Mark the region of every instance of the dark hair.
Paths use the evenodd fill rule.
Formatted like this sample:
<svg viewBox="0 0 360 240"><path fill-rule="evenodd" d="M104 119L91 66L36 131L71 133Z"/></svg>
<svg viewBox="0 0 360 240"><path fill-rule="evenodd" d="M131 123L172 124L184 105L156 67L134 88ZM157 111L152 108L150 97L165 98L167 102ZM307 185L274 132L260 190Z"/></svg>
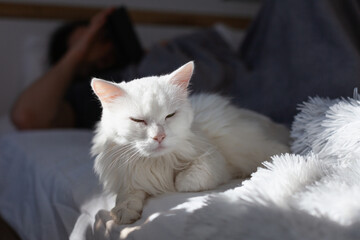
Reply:
<svg viewBox="0 0 360 240"><path fill-rule="evenodd" d="M83 26L85 26L89 23L85 21L75 21L77 22L64 23L66 24L62 25L53 32L50 38L48 50L48 60L50 65L53 65L59 61L64 55L68 49L68 40L70 36L76 28Z"/></svg>

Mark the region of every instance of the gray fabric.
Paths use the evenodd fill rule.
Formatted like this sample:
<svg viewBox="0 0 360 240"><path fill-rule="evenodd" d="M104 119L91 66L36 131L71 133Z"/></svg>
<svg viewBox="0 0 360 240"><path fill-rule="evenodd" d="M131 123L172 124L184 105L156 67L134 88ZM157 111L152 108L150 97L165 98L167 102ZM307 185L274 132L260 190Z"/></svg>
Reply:
<svg viewBox="0 0 360 240"><path fill-rule="evenodd" d="M235 79L234 74L240 66L240 60L236 54L219 35L214 29L206 29L188 35L182 36L171 41L166 46L160 45L154 46L144 57L139 64L128 66L127 68L95 75L97 77L117 82L128 81L146 76L167 74L173 71L188 61L195 60L196 64L195 71L191 83L191 88L192 92L198 92L202 91L211 92L219 92L225 95L230 95L230 89L233 85ZM74 83L68 91L66 98L71 105L75 113L76 127L81 128L92 128L96 122L100 119L101 112L100 105L93 93L90 86L89 80Z"/></svg>
<svg viewBox="0 0 360 240"><path fill-rule="evenodd" d="M215 31L209 30L182 37L170 42L167 47L159 46L154 48L142 61L139 65L130 67L114 78L120 80L127 80L148 75L168 73L190 60L195 60L196 67L192 85L193 91L218 91L233 97L233 101L241 107L248 108L270 116L274 121L290 124L296 112L297 104L307 100L309 96L315 96L335 98L342 96L351 96L354 88L359 87L360 79L359 35L360 21L359 1L351 0L336 1L332 0L267 0L246 36L237 55L233 53L227 45Z"/></svg>
<svg viewBox="0 0 360 240"><path fill-rule="evenodd" d="M267 0L243 43L239 52L244 68L240 74L242 78L235 81L234 95L239 104L261 112L280 122L291 123L296 112L296 105L306 100L310 96L319 96L335 98L342 96L351 96L354 88L359 86L360 80L360 62L359 51L355 44L360 42L359 34L360 26L359 15L360 17L359 2L343 0L343 5L352 4L352 8L337 8L337 14L332 10L336 7L327 0L289 0L285 1L277 0ZM352 25L347 25L347 30L344 29L344 19L352 19ZM351 31L358 33L349 35ZM356 18L349 18L352 16L359 16Z"/></svg>
<svg viewBox="0 0 360 240"><path fill-rule="evenodd" d="M240 60L236 54L219 35L214 29L207 29L179 37L172 40L165 46L161 45L154 46L145 56L139 64L130 66L116 73L112 73L112 79L116 81L128 81L137 78L153 75L160 75L169 73L191 60L195 60L195 69L191 84L191 90L194 92L205 91L209 92L220 91L224 94L228 94L229 85L234 82L234 73L238 63L240 67Z"/></svg>

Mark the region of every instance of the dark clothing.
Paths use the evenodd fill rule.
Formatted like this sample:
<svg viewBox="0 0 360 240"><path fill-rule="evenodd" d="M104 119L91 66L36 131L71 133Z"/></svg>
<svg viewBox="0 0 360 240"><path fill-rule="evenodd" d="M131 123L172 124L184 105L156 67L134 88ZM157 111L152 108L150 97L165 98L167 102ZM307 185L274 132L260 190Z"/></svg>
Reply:
<svg viewBox="0 0 360 240"><path fill-rule="evenodd" d="M150 52L137 64L128 66L123 69L115 70L93 76L115 82L128 81L146 76L161 75L170 73L189 61L195 60L195 71L191 81L191 92L198 92L202 91L213 92L221 92L228 95L230 86L233 81L233 72L235 72L236 65L231 64L234 62L240 63L237 56L217 32L212 29L208 29L191 34L179 37L174 39L165 46L160 45L154 46ZM66 96L66 100L70 103L75 112L76 123L76 127L81 128L92 128L96 122L100 119L101 113L101 105L96 96L92 91L90 85L90 78L80 81L78 81L71 86Z"/></svg>
<svg viewBox="0 0 360 240"><path fill-rule="evenodd" d="M65 97L72 107L75 114L75 128L86 128L90 129L95 126L96 122L100 120L101 112L101 105L97 97L93 92L91 88L90 82L91 78L85 79L81 81L75 82L69 89Z"/></svg>
<svg viewBox="0 0 360 240"><path fill-rule="evenodd" d="M332 0L290 0L286 1L276 0L266 0L258 16L247 34L237 54L233 52L216 32L211 30L202 31L186 36L175 39L166 46L156 46L145 56L139 64L130 66L105 79L118 81L129 80L145 76L169 73L190 60L195 60L195 71L191 84L192 91L213 91L231 96L233 100L238 106L251 109L264 114L278 122L290 125L297 110L297 105L307 100L309 96L317 96L333 98L351 96L354 88L360 86L360 7L359 1L353 0L336 1ZM84 88L87 93L76 95L72 103L76 112L79 127L92 126L99 113L99 104L90 90L89 82Z"/></svg>
<svg viewBox="0 0 360 240"><path fill-rule="evenodd" d="M244 41L239 52L243 66L238 73L241 77L240 81L236 81L233 94L237 103L243 106L265 114L279 122L290 124L297 111L296 107L310 96L317 96L333 98L351 96L355 87L360 87L360 2L356 0L329 1L325 0L290 0L286 1L276 0L266 0L257 18L253 24Z"/></svg>

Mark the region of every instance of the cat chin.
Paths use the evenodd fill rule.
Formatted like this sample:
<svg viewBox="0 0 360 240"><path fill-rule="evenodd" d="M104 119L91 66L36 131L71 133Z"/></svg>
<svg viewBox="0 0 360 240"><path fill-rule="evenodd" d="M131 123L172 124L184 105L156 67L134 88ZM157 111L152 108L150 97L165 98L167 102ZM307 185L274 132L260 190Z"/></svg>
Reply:
<svg viewBox="0 0 360 240"><path fill-rule="evenodd" d="M145 151L146 150L140 150L140 151L144 157L154 158L163 156L164 155L171 153L172 151L170 147L159 146L155 148L154 149Z"/></svg>
<svg viewBox="0 0 360 240"><path fill-rule="evenodd" d="M172 150L168 147L161 147L159 148L158 148L155 150L154 151L151 155L151 157L159 157L170 153L171 151Z"/></svg>

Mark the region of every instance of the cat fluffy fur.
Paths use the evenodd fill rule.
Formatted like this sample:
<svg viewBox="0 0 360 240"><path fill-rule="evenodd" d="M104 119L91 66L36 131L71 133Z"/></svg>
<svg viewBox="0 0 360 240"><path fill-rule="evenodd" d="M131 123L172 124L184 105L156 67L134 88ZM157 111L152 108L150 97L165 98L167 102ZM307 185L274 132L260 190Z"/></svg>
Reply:
<svg viewBox="0 0 360 240"><path fill-rule="evenodd" d="M93 141L92 154L96 156L94 168L101 182L106 190L117 194L115 207L111 210L111 214L115 221L120 224L132 223L140 217L144 202L147 196L176 191L200 191L214 188L232 178L249 176L264 160L269 160L272 155L288 152L289 132L284 126L276 124L266 117L251 111L235 107L225 98L215 94L203 94L188 96L187 87L193 71L194 65L191 61L172 73L164 76L149 77L116 84L93 78L92 85L94 91L100 99L103 109L102 119L98 124ZM165 136L160 143L157 139L161 136Z"/></svg>

